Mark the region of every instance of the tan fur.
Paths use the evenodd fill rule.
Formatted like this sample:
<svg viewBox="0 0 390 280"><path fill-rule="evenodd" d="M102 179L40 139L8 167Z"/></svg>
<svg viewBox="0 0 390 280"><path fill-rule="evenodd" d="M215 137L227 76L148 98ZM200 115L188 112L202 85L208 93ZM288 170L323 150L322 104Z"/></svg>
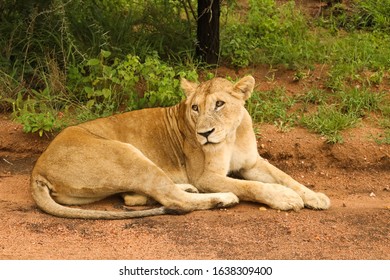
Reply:
<svg viewBox="0 0 390 280"><path fill-rule="evenodd" d="M232 206L241 200L259 202L281 210L299 210L305 206L316 209L326 209L331 205L328 197L321 193L313 192L259 156L250 116L244 107L244 102L251 96L255 82L252 76L247 76L234 84L224 79L217 78L198 85L182 79L182 87L187 96L186 100L173 107L140 110L95 120L67 128L57 136L38 160L33 170L31 180L32 194L39 207L46 212L57 216L71 218L118 219L162 214ZM100 200L114 194L122 194L126 205L143 205L153 200L158 202L162 207L136 211L98 211L75 208L64 205L85 204ZM226 176L232 172L239 174L245 181Z"/></svg>

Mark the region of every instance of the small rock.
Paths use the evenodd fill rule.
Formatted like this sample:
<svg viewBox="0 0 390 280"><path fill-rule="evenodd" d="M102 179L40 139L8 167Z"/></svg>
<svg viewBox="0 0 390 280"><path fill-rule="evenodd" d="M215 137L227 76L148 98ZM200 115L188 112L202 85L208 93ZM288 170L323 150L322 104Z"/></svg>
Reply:
<svg viewBox="0 0 390 280"><path fill-rule="evenodd" d="M371 197L376 197L375 193L373 192L372 192L368 195Z"/></svg>
<svg viewBox="0 0 390 280"><path fill-rule="evenodd" d="M259 210L262 211L266 211L268 209L265 207L259 207Z"/></svg>

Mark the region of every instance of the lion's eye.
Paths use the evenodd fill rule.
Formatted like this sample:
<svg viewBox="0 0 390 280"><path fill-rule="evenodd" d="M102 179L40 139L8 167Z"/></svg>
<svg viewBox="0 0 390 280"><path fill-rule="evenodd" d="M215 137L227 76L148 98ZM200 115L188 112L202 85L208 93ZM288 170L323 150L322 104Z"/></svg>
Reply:
<svg viewBox="0 0 390 280"><path fill-rule="evenodd" d="M224 101L217 101L216 104L216 108L218 108L222 107L225 103Z"/></svg>
<svg viewBox="0 0 390 280"><path fill-rule="evenodd" d="M198 105L192 105L192 107L191 107L193 111L198 112L199 108L198 110Z"/></svg>

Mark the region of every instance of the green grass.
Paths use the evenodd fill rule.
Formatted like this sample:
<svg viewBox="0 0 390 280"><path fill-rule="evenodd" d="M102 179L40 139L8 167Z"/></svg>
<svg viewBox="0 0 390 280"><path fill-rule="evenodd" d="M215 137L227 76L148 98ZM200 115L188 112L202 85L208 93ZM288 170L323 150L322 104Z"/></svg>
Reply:
<svg viewBox="0 0 390 280"><path fill-rule="evenodd" d="M380 106L385 100L385 94L379 93L375 93L368 89L364 88L362 89L358 88L354 88L347 91L342 91L338 92L340 111L342 112L349 113L353 114L358 117L364 117L367 113L380 110Z"/></svg>
<svg viewBox="0 0 390 280"><path fill-rule="evenodd" d="M383 144L390 144L390 101L389 101L381 104L381 108L382 118L380 118L379 123L379 124L384 130L384 132L376 139L378 143Z"/></svg>
<svg viewBox="0 0 390 280"><path fill-rule="evenodd" d="M307 107L314 105L320 105L326 103L329 99L329 94L326 90L315 88L310 89L296 98L296 99L304 105L304 110L307 110Z"/></svg>
<svg viewBox="0 0 390 280"><path fill-rule="evenodd" d="M342 87L345 82L357 82L369 85L375 85L381 83L386 72L390 67L390 36L382 33L374 33L358 32L342 36L332 37L327 39L326 46L328 58L325 62L331 65L327 85L333 89L338 89ZM367 77L366 73L370 73Z"/></svg>
<svg viewBox="0 0 390 280"><path fill-rule="evenodd" d="M323 105L318 107L318 112L312 115L307 115L303 116L300 122L305 127L315 132L320 134L325 137L327 142L332 144L337 143L343 142L343 139L341 133L344 130L355 126L359 121L355 114L347 113L347 114L340 112L340 110L334 106L327 106Z"/></svg>
<svg viewBox="0 0 390 280"><path fill-rule="evenodd" d="M284 90L280 88L272 91L255 92L247 106L248 111L256 122L264 122L274 124L283 130L289 127L301 125L325 137L327 143L338 143L343 142L342 131L354 127L361 122L361 120L368 117L372 113L378 113L382 115L381 122L385 130L387 130L386 124L388 124L388 112L390 104L385 93L377 93L365 88L361 89L355 88L345 89L334 93L323 90L316 89L312 89L300 95L293 97L289 97ZM384 144L387 141L385 136Z"/></svg>
<svg viewBox="0 0 390 280"><path fill-rule="evenodd" d="M356 30L379 31L387 33L390 31L390 0L356 0L354 1L350 1L349 5L341 2L339 3L333 3L333 6L329 9L325 10L324 14L325 16L320 21L322 25L336 32L341 29L344 29L350 32Z"/></svg>
<svg viewBox="0 0 390 280"><path fill-rule="evenodd" d="M252 95L250 102L247 102L247 109L250 114L255 122L265 122L272 123L278 126L283 129L287 128L295 123L296 115L292 114L288 112L290 108L294 105L295 101L294 99L287 96L285 90L282 88L278 88L270 91L255 91Z"/></svg>
<svg viewBox="0 0 390 280"><path fill-rule="evenodd" d="M319 57L320 52L317 38L312 33L308 32L309 25L303 14L296 9L293 0L287 3L279 6L272 0L259 1L251 0L249 2L250 8L245 21L239 18L234 18L228 17L227 24L222 26L221 31L221 53L222 57L236 67L244 67L259 64L284 65L290 68L297 68L311 65L315 58Z"/></svg>

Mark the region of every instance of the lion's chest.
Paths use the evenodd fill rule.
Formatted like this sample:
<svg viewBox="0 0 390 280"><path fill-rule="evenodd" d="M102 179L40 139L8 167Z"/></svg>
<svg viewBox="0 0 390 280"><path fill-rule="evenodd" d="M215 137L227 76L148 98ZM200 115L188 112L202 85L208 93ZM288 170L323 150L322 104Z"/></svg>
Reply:
<svg viewBox="0 0 390 280"><path fill-rule="evenodd" d="M238 171L249 168L255 164L257 157L257 153L251 153L246 149L236 146L234 146L232 150L232 151L229 164L229 172L233 172Z"/></svg>

